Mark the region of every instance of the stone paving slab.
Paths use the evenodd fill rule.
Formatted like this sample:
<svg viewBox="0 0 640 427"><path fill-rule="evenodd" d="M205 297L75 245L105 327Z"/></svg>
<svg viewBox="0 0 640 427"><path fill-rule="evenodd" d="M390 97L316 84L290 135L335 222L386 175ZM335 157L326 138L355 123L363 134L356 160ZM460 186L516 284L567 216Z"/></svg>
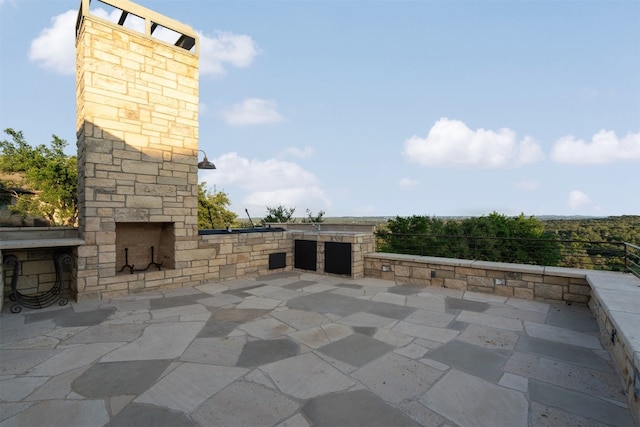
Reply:
<svg viewBox="0 0 640 427"><path fill-rule="evenodd" d="M627 409L608 401L597 398L590 394L577 391L570 390L534 380L529 382L529 392L532 400L555 407L561 407L572 412L578 412L586 416L591 419L614 426L633 426L634 424L632 417Z"/></svg>
<svg viewBox="0 0 640 427"><path fill-rule="evenodd" d="M526 427L528 423L528 403L523 393L498 386L475 376L451 369L443 379L430 389L420 401L434 411L448 418L458 425L465 426Z"/></svg>
<svg viewBox="0 0 640 427"><path fill-rule="evenodd" d="M112 426L358 426L471 426L634 425L617 371L599 341L597 328L588 308L576 305L569 307L443 288L433 288L366 278L354 280L307 273L286 272L256 278L204 284L196 287L141 294L107 301L93 301L13 314L7 311L0 314L0 427L19 425Z"/></svg>

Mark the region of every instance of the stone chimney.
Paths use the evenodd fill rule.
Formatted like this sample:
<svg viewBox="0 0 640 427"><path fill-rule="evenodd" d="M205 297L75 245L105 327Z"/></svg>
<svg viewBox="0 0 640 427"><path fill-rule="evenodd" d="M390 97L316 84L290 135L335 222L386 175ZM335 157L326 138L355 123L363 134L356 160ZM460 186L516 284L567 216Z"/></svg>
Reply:
<svg viewBox="0 0 640 427"><path fill-rule="evenodd" d="M81 0L76 29L77 74L76 78L78 167L79 171L79 236L86 242L77 251L76 282L71 285L78 299L109 297L128 293L144 287L170 287L183 280L194 280L185 270L192 267L188 249L197 248L197 183L198 139L198 36L190 27L126 0ZM107 20L92 13L98 7L111 11L116 20Z"/></svg>

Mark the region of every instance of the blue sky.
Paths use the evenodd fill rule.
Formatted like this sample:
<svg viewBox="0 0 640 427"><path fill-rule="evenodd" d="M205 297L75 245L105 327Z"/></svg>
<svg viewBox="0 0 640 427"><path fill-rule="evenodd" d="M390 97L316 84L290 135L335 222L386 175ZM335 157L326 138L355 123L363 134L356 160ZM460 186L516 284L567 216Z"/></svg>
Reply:
<svg viewBox="0 0 640 427"><path fill-rule="evenodd" d="M201 34L199 144L219 169L198 173L208 186L228 193L234 211L244 218L246 208L254 218L265 216L267 206L296 207L296 215L323 210L329 216L483 215L495 211L509 215L640 215L640 1L426 1L274 1L194 1L142 0L136 2L190 26ZM0 0L0 127L22 130L31 144L48 143L53 133L69 141L71 154L75 149L75 118L74 29L78 0ZM101 13L99 2L92 2L95 13Z"/></svg>

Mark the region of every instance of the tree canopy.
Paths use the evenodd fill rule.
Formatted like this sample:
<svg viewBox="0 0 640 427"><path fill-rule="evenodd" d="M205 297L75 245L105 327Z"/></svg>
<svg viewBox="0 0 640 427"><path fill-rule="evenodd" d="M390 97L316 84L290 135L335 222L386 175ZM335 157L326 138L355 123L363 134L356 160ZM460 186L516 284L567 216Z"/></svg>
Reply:
<svg viewBox="0 0 640 427"><path fill-rule="evenodd" d="M236 225L237 219L237 215L228 209L231 203L229 197L225 192L216 190L209 192L206 188L206 182L201 182L198 187L198 228L203 229L226 228Z"/></svg>
<svg viewBox="0 0 640 427"><path fill-rule="evenodd" d="M22 131L16 131L9 128L4 131L12 140L0 140L0 172L9 177L0 180L0 186L14 198L16 202L9 207L13 213L26 217L32 217L43 218L52 225L75 225L77 221L78 210L77 197L78 178L76 157L67 155L63 152L68 143L54 135L49 146L43 144L33 147L25 139ZM16 191L16 187L23 187L31 191L26 193Z"/></svg>
<svg viewBox="0 0 640 427"><path fill-rule="evenodd" d="M544 265L557 265L561 258L560 248L554 240L554 236L545 232L541 222L533 217L518 216L510 217L494 212L487 216L475 217L459 220L447 220L439 218L422 216L400 217L388 220L386 227L376 232L379 242L379 251L456 258Z"/></svg>
<svg viewBox="0 0 640 427"><path fill-rule="evenodd" d="M4 131L11 139L0 141L0 189L14 199L9 208L12 213L23 218L31 217L45 220L48 224L56 226L67 225L77 225L78 211L77 197L78 193L78 177L76 156L68 155L63 152L68 143L54 135L49 145L32 146L26 141L23 132L9 128ZM228 209L230 202L228 195L224 192L218 191L209 192L205 187L206 183L200 183L198 189L198 228L224 228L236 225L237 215Z"/></svg>
<svg viewBox="0 0 640 427"><path fill-rule="evenodd" d="M296 208L288 208L282 205L278 205L280 206L274 207L267 206L267 215L263 218L263 222L268 223L285 223L290 222L291 218L292 218Z"/></svg>

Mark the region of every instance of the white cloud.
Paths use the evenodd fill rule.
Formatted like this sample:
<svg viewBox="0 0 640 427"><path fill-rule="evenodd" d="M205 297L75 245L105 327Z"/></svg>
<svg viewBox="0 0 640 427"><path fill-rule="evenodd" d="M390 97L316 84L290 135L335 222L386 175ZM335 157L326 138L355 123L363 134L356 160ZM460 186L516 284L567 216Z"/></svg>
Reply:
<svg viewBox="0 0 640 427"><path fill-rule="evenodd" d="M240 103L232 105L221 113L227 123L233 126L239 126L261 124L275 123L283 120L282 116L276 111L277 105L275 101L255 98L248 98Z"/></svg>
<svg viewBox="0 0 640 427"><path fill-rule="evenodd" d="M599 132L593 135L591 142L587 143L570 135L558 139L551 150L551 159L557 163L598 165L626 161L640 161L640 133L630 133L626 136L619 139L613 131L600 130Z"/></svg>
<svg viewBox="0 0 640 427"><path fill-rule="evenodd" d="M29 52L29 59L43 67L64 75L73 75L75 71L75 28L78 11L73 9L53 17L51 21L51 26L42 30L36 39L32 40ZM240 68L248 67L260 52L257 45L250 36L218 31L212 37L199 32L200 40L200 74L220 76L226 74L226 67L230 65ZM119 10L107 11L101 8L90 9L92 15L113 22L117 22L121 14ZM171 43L175 42L178 34L173 31L159 26L154 32L153 37ZM124 24L127 28L144 33L144 21L130 14Z"/></svg>
<svg viewBox="0 0 640 427"><path fill-rule="evenodd" d="M419 185L419 181L414 179L404 177L398 183L399 186L403 188L411 188L416 186Z"/></svg>
<svg viewBox="0 0 640 427"><path fill-rule="evenodd" d="M290 155L290 156L298 158L308 158L312 156L315 152L314 148L309 146L306 146L302 148L294 147L289 147L284 150L284 154Z"/></svg>
<svg viewBox="0 0 640 427"><path fill-rule="evenodd" d="M52 18L52 22L51 26L42 30L37 38L32 40L28 56L30 61L37 63L42 67L64 75L73 75L75 72L75 26L77 15L77 10L70 10Z"/></svg>
<svg viewBox="0 0 640 427"><path fill-rule="evenodd" d="M599 210L599 207L595 205L589 196L581 191L577 190L572 190L569 194L567 200L567 204L570 209L574 211L595 211Z"/></svg>
<svg viewBox="0 0 640 427"><path fill-rule="evenodd" d="M492 169L517 167L542 160L544 156L540 147L532 138L526 137L518 142L515 134L512 130L505 128L494 131L482 129L470 130L463 121L441 118L431 128L426 138L414 136L406 140L404 144L404 154L410 162L418 163L423 166L446 166L466 168L488 168Z"/></svg>
<svg viewBox="0 0 640 427"><path fill-rule="evenodd" d="M538 189L539 185L538 181L534 180L523 180L516 182L513 186L517 189L523 191L533 191Z"/></svg>
<svg viewBox="0 0 640 427"><path fill-rule="evenodd" d="M266 160L248 159L240 156L234 152L223 154L214 160L217 169L208 173L200 171L204 181L215 183L217 188L225 188L229 186L239 187L244 194L240 202L241 211L248 207L252 211L264 212L266 206L276 206L280 205L297 208L296 214L304 214L304 209L308 208L315 212L326 209L331 203L314 174L302 168L295 163L272 159Z"/></svg>
<svg viewBox="0 0 640 427"><path fill-rule="evenodd" d="M219 31L212 37L199 32L200 40L200 74L207 75L221 76L226 74L226 65L231 65L240 68L245 68L249 66L253 60L260 52L258 46L250 36L235 34L228 32Z"/></svg>

